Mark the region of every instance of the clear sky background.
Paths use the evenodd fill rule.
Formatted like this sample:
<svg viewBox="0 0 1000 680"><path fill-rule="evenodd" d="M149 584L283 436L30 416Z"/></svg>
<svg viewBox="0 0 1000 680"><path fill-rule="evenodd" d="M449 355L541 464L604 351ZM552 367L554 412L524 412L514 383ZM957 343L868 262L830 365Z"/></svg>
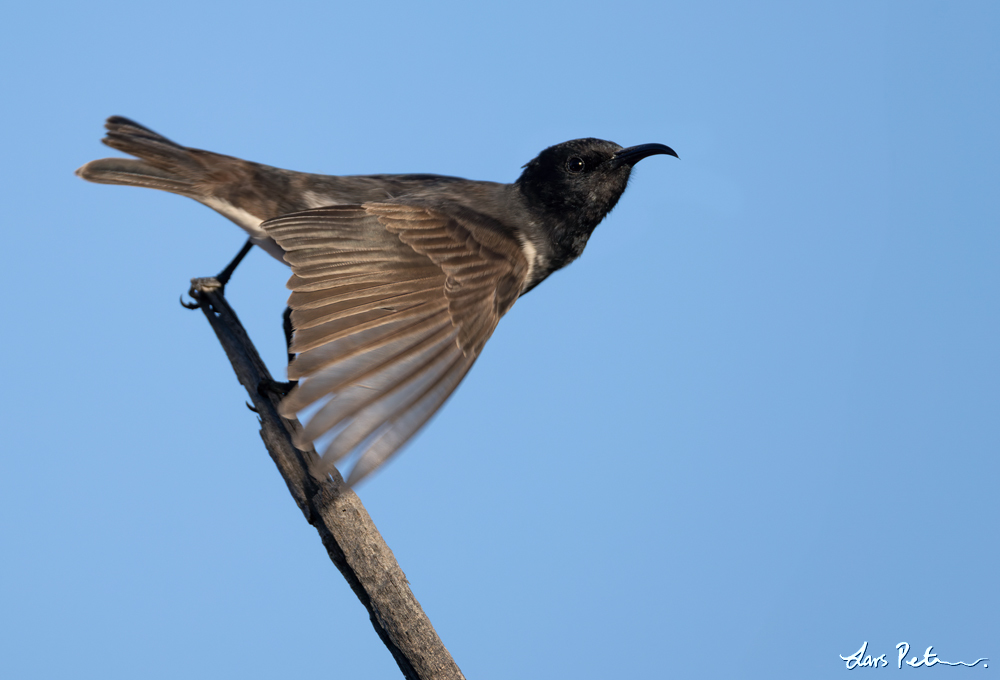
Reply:
<svg viewBox="0 0 1000 680"><path fill-rule="evenodd" d="M1000 6L990 2L683 3L653 2L358 3L176 2L17 3L6 8L0 32L3 252L0 502L0 676L7 678L397 678L399 673L356 599L301 516L259 440L255 418L204 317L177 304L191 277L217 273L244 241L236 226L193 201L151 191L86 184L72 174L82 163L114 153L99 144L107 115L127 115L181 143L297 170L337 174L431 172L510 182L543 147L590 135L629 145L661 141L681 155L643 160L618 208L597 230L583 257L516 304L453 399L401 455L358 490L457 664L471 678L837 678L848 672L839 658L860 648L887 656L889 673L982 677L1000 667L1000 497ZM282 374L285 267L255 251L228 287L229 297L276 374ZM954 662L991 657L989 669L896 669L896 643Z"/></svg>

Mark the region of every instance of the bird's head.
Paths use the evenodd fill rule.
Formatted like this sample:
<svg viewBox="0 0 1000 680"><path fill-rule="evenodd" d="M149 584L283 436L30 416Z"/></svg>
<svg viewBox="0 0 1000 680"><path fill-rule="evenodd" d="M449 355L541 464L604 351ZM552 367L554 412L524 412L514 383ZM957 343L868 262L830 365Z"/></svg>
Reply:
<svg viewBox="0 0 1000 680"><path fill-rule="evenodd" d="M627 185L632 168L637 162L649 156L659 154L677 155L672 149L662 144L646 144L625 148L612 142L590 138L569 141L547 148L526 165L517 183L530 209L540 217L540 224L555 242L565 249L570 259L580 255L592 231L616 205Z"/></svg>

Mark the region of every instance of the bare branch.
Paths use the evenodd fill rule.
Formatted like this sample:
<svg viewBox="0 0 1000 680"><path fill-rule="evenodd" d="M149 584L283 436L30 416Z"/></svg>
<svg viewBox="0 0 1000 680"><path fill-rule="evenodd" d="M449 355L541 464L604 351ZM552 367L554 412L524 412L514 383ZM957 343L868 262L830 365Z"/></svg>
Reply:
<svg viewBox="0 0 1000 680"><path fill-rule="evenodd" d="M315 450L301 451L293 445L292 434L302 429L298 421L284 418L276 411L281 396L257 388L271 382L272 378L235 314L224 298L222 287L215 278L192 279L191 296L207 318L231 362L239 380L246 389L260 418L262 439L306 520L316 528L330 557L367 610L377 633L392 654L406 678L413 680L464 679L463 675L446 649L410 589L406 578L358 497L335 470L331 477L319 481L310 474L310 462L318 459Z"/></svg>

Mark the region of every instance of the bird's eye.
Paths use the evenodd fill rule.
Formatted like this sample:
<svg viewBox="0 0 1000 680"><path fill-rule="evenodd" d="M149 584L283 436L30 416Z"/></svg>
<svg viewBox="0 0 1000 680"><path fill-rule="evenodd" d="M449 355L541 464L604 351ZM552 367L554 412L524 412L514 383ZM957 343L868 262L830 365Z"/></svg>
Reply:
<svg viewBox="0 0 1000 680"><path fill-rule="evenodd" d="M575 174L582 172L585 168L585 162L579 157L574 156L569 158L566 163L566 168L568 172Z"/></svg>

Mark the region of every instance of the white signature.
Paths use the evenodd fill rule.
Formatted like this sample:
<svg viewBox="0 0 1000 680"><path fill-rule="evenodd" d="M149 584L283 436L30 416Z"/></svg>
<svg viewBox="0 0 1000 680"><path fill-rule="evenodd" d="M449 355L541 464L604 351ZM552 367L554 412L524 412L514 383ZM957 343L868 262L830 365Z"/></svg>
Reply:
<svg viewBox="0 0 1000 680"><path fill-rule="evenodd" d="M866 640L858 651L847 657L841 655L840 658L845 661L848 670L860 667L885 667L889 665L885 654L874 656L866 653L868 644ZM951 666L960 666L973 667L982 662L984 668L988 668L988 658L981 658L971 663L961 661L955 662L949 662L938 658L937 654L932 653L933 646L929 646L925 651L922 659L915 656L905 661L906 665L916 668L923 666L929 667L940 664ZM898 652L897 668L901 668L911 646L905 642L901 642L895 646Z"/></svg>

